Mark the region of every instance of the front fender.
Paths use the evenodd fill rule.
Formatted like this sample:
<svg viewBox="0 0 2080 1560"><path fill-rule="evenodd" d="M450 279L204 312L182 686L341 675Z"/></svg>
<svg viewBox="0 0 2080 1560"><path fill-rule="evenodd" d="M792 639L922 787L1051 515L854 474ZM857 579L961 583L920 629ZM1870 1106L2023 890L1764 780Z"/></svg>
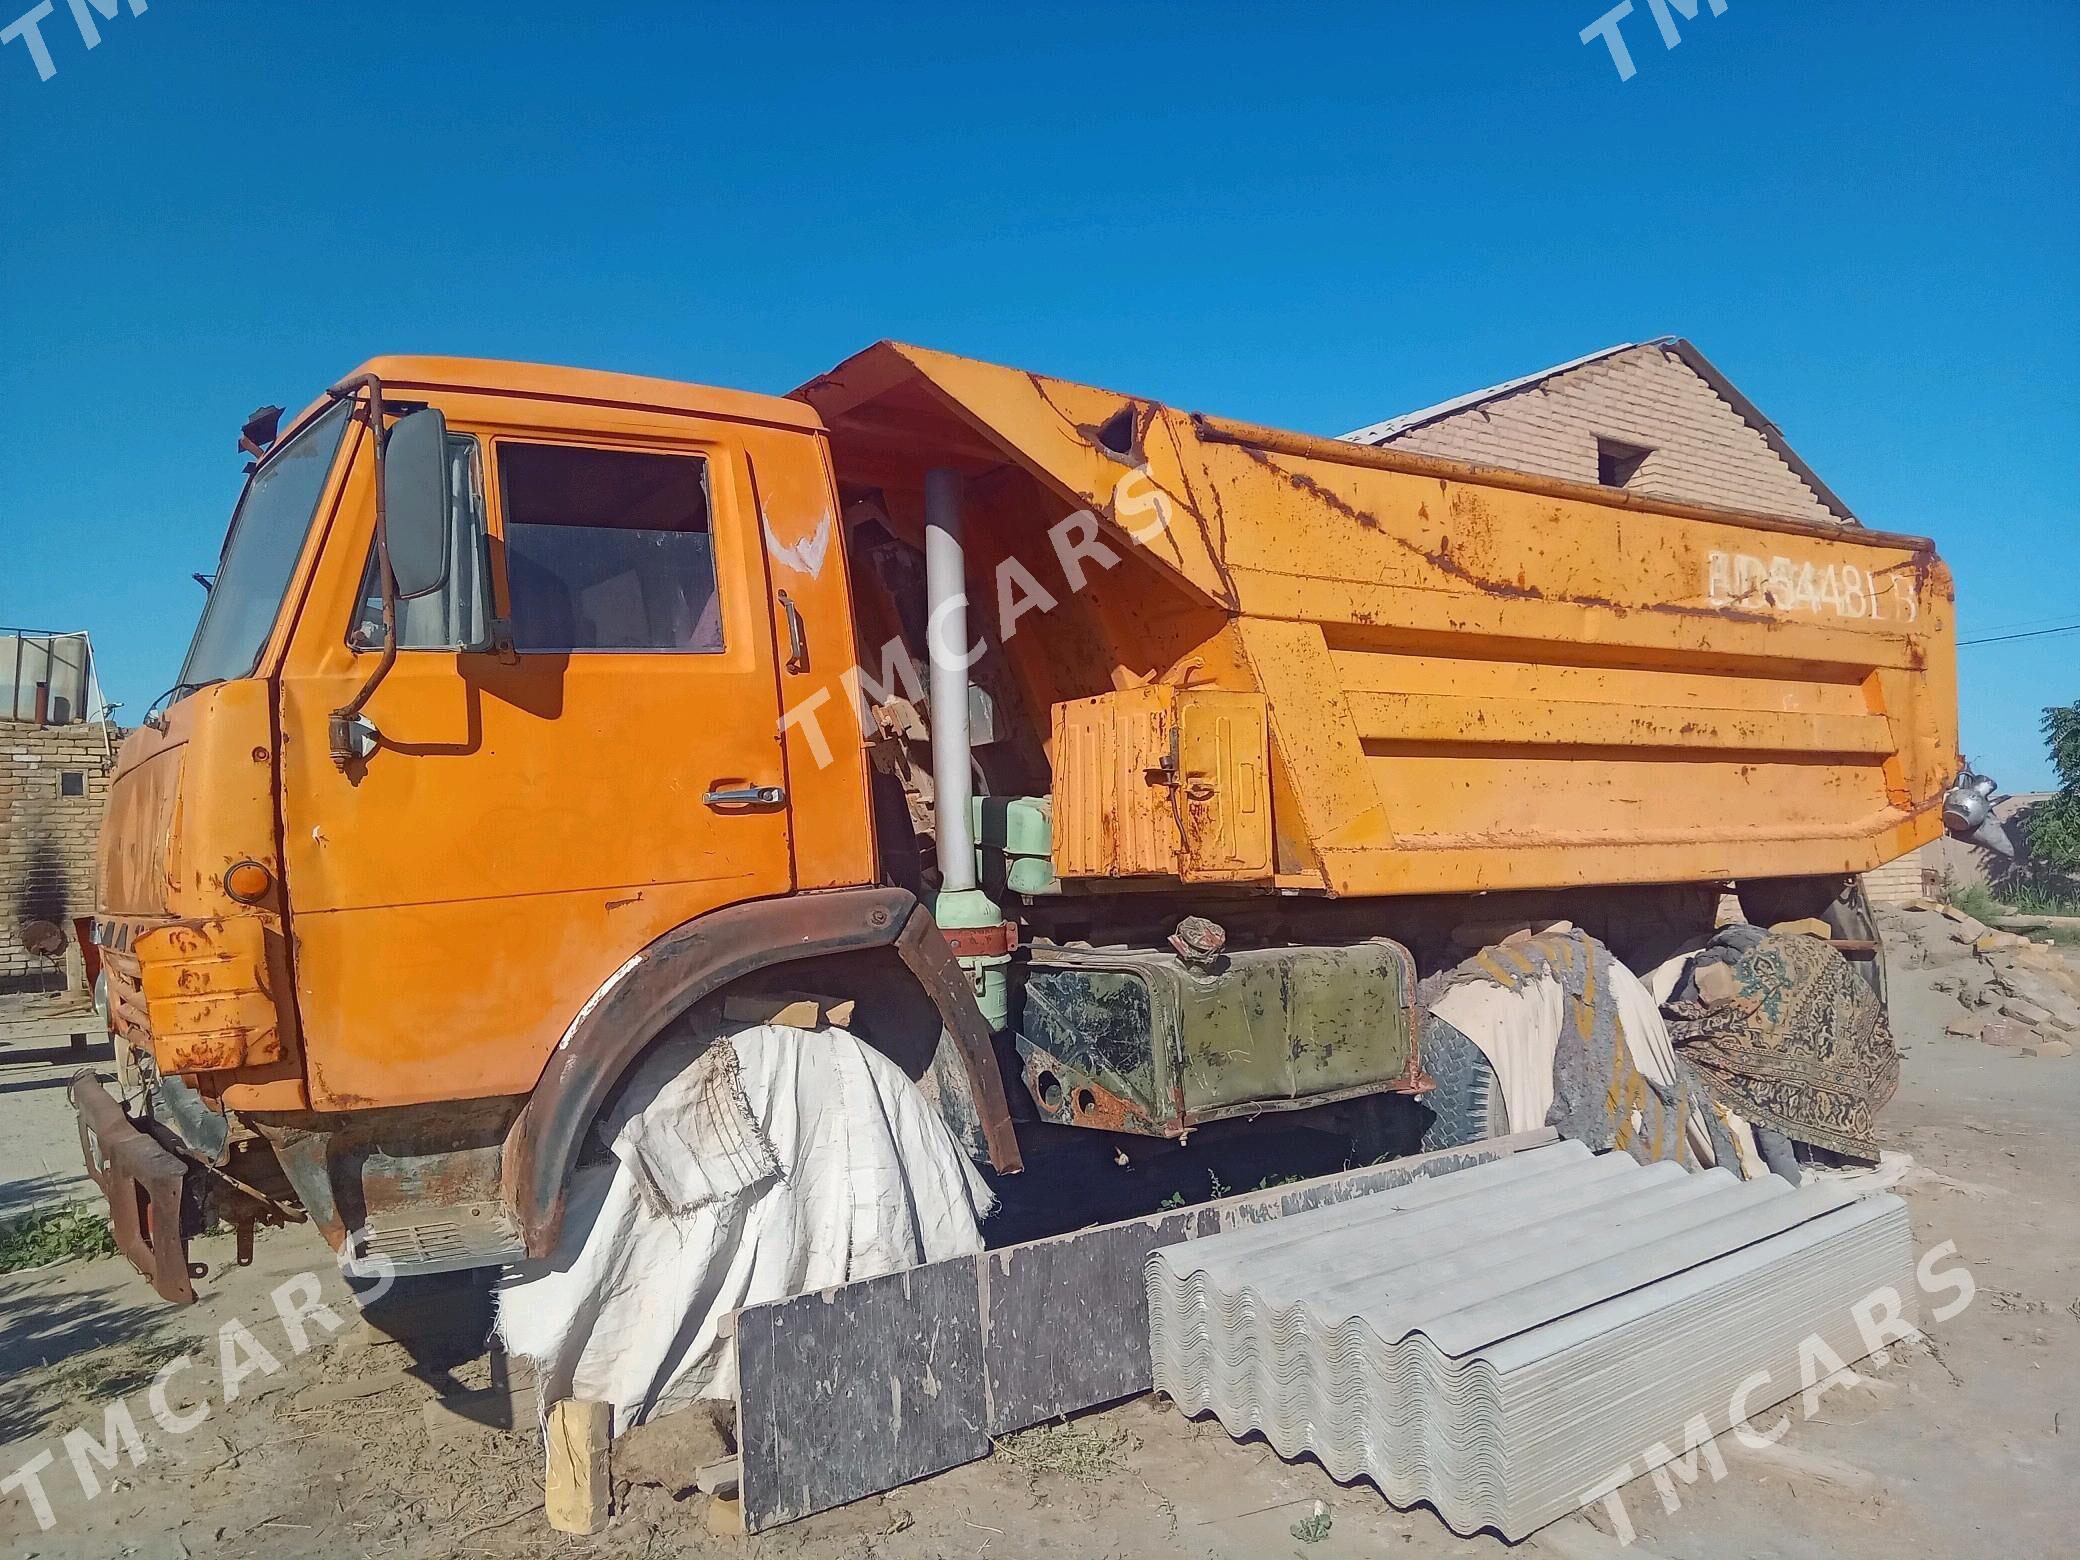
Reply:
<svg viewBox="0 0 2080 1560"><path fill-rule="evenodd" d="M588 1003L564 1034L506 1139L502 1171L505 1197L520 1225L530 1258L551 1255L560 1231L569 1179L581 1155L585 1133L627 1072L665 1028L708 995L749 974L810 958L892 946L931 999L960 1054L991 1164L1006 1173L1020 1169L1020 1157L989 1033L965 976L928 911L905 888L866 886L810 892L729 906L673 929L643 949Z"/></svg>

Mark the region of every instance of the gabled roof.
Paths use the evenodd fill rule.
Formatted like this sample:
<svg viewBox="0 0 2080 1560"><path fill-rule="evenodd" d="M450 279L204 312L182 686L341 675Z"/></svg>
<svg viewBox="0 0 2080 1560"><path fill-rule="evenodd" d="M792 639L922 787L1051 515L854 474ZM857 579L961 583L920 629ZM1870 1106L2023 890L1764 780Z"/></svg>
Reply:
<svg viewBox="0 0 2080 1560"><path fill-rule="evenodd" d="M1399 435L1456 413L1534 386L1562 374L1630 350L1641 343L1621 343L1581 357L1349 432L1340 436L1345 441L1375 445L1385 444Z"/></svg>
<svg viewBox="0 0 2080 1560"><path fill-rule="evenodd" d="M1639 342L1621 343L1520 377L1352 431L1341 436L1346 441L1383 446L1416 429L1470 409L1535 387L1569 372L1642 347L1659 349L1683 362L1763 438L1774 453L1810 488L1823 505L1845 520L1856 524L1856 516L1783 437L1782 431L1686 338L1666 336Z"/></svg>

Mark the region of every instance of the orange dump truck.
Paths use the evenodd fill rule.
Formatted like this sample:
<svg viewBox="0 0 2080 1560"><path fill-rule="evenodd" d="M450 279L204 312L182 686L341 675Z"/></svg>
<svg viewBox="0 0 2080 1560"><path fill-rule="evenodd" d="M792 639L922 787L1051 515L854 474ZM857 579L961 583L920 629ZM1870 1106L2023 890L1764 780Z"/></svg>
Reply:
<svg viewBox="0 0 2080 1560"><path fill-rule="evenodd" d="M1461 955L1468 926L1564 915L1638 959L1701 929L1727 885L1779 914L1825 915L1854 958L1877 958L1852 877L1935 836L1957 760L1951 581L1925 540L1714 510L1248 426L1010 369L884 342L784 399L557 367L439 358L378 358L285 425L271 408L243 432L254 464L178 688L123 745L102 837L100 926L125 1097L83 1078L74 1101L124 1249L171 1299L193 1297L185 1240L213 1212L238 1228L308 1218L350 1264L429 1272L549 1253L594 1119L647 1047L671 1028L796 991L854 1002L853 1027L917 1078L973 1152L1007 1173L1046 1124L1163 1138L1276 1112L1422 1097L1414 982Z"/></svg>

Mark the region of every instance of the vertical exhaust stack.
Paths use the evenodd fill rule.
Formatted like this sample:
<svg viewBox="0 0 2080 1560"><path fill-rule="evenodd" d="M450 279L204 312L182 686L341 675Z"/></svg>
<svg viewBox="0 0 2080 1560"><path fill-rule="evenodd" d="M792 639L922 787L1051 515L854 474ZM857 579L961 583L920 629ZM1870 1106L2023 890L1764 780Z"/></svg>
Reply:
<svg viewBox="0 0 2080 1560"><path fill-rule="evenodd" d="M936 859L942 883L932 909L968 976L986 1021L997 1031L1008 1024L1007 951L998 932L1004 923L1001 909L979 888L973 822L973 778L968 669L972 659L968 625L962 513L962 477L951 469L934 467L925 473L926 565L928 605L929 715L932 748Z"/></svg>
<svg viewBox="0 0 2080 1560"><path fill-rule="evenodd" d="M971 825L972 757L969 728L968 647L961 476L948 468L931 468L925 478L930 731L932 746L937 862L941 877L941 897L976 890L978 882Z"/></svg>

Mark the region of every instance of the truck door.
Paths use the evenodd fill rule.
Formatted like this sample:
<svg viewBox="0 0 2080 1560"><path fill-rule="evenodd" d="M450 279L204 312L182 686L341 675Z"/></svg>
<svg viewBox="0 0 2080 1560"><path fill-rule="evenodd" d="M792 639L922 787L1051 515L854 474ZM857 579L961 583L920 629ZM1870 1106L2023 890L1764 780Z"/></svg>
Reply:
<svg viewBox="0 0 2080 1560"><path fill-rule="evenodd" d="M471 426L469 398L446 410L458 528L447 592L401 606L399 657L367 708L382 746L342 774L327 755L326 717L359 687L380 641L380 605L368 559L373 507L365 448L325 548L352 581L343 589L319 569L281 682L284 851L311 1104L331 1109L526 1092L578 1011L646 944L675 925L728 903L787 893L793 878L772 622L747 466L729 427L674 416L669 440L548 427L522 434ZM472 620L472 570L488 571L496 614L510 624L511 649L482 648L492 625Z"/></svg>

